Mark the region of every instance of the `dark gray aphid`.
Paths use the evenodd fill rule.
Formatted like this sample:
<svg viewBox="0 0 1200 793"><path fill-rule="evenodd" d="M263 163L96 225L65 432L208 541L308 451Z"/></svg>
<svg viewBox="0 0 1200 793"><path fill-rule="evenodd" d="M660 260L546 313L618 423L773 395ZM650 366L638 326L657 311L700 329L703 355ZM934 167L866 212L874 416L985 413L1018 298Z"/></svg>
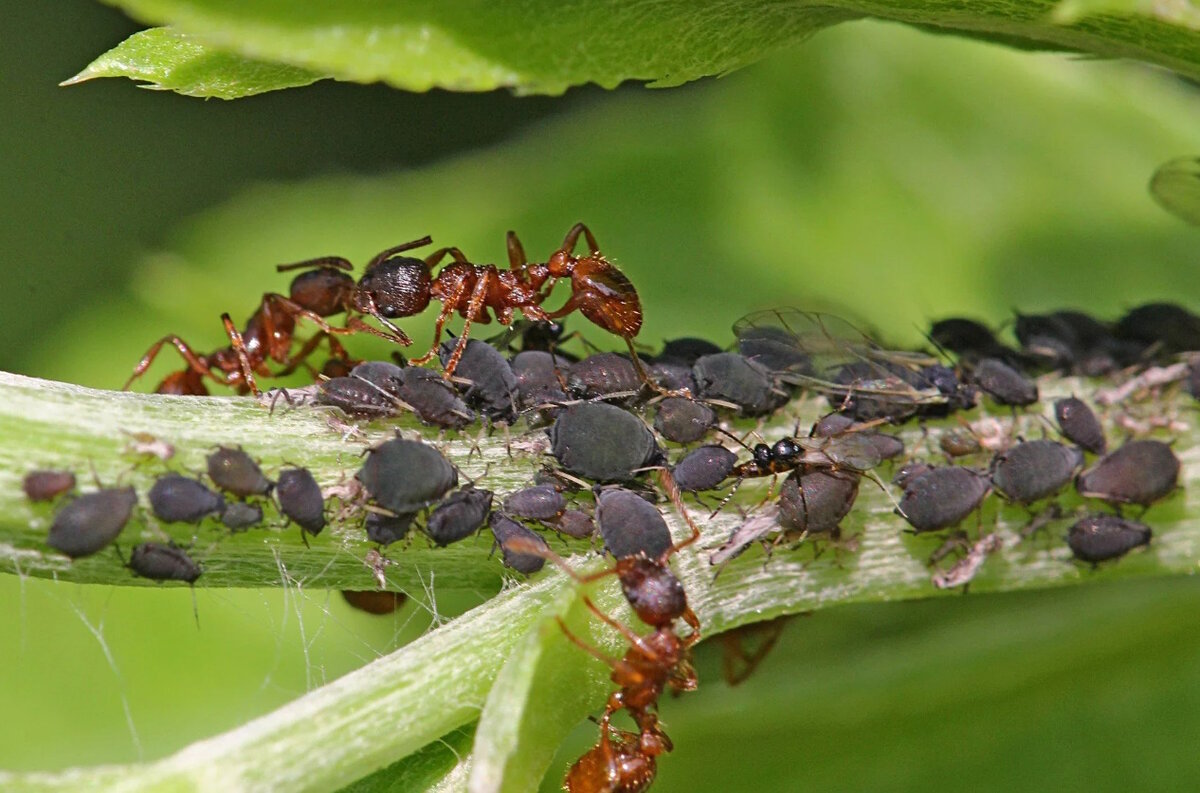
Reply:
<svg viewBox="0 0 1200 793"><path fill-rule="evenodd" d="M549 431L553 454L562 466L572 473L599 482L627 481L639 476L636 470L653 465L662 457L653 434L639 418L616 406L604 403L586 402L569 407L561 413Z"/></svg>
<svg viewBox="0 0 1200 793"><path fill-rule="evenodd" d="M811 357L801 350L797 336L783 328L769 325L747 327L738 333L738 351L744 357L761 365L771 372L785 372L810 375L814 373Z"/></svg>
<svg viewBox="0 0 1200 793"><path fill-rule="evenodd" d="M350 416L361 418L372 418L396 415L400 409L394 397L370 382L356 377L336 377L319 384L317 403L337 407Z"/></svg>
<svg viewBox="0 0 1200 793"><path fill-rule="evenodd" d="M399 398L412 409L414 413L423 423L446 428L460 429L472 423L476 417L475 412L469 408L452 385L439 374L429 369L413 367L404 370L398 394Z"/></svg>
<svg viewBox="0 0 1200 793"><path fill-rule="evenodd" d="M991 357L1011 360L1015 357L1014 352L998 341L991 329L977 321L966 318L953 317L934 322L929 330L929 338L940 347L969 360Z"/></svg>
<svg viewBox="0 0 1200 793"><path fill-rule="evenodd" d="M511 422L516 416L518 391L516 378L509 363L498 350L485 342L471 338L467 343L454 373L455 379L465 381L465 384L457 384L468 405L478 409L495 421ZM439 353L440 359L445 366L458 342L454 338L442 343Z"/></svg>
<svg viewBox="0 0 1200 793"><path fill-rule="evenodd" d="M221 519L224 525L232 531L242 531L262 523L263 519L263 511L260 505L239 501L231 501L226 503L221 515Z"/></svg>
<svg viewBox="0 0 1200 793"><path fill-rule="evenodd" d="M23 489L28 499L32 501L49 501L73 489L76 484L76 479L73 473L67 471L47 470L36 470L27 474L23 480Z"/></svg>
<svg viewBox="0 0 1200 793"><path fill-rule="evenodd" d="M310 471L304 468L285 468L280 471L275 493L281 512L301 527L303 531L313 535L320 534L326 523L324 513L325 503L320 487Z"/></svg>
<svg viewBox="0 0 1200 793"><path fill-rule="evenodd" d="M103 489L82 495L65 504L56 514L48 535L47 545L72 558L81 558L97 553L115 540L127 523L138 498L133 487Z"/></svg>
<svg viewBox="0 0 1200 793"><path fill-rule="evenodd" d="M498 511L491 514L489 521L496 544L501 548L503 565L526 575L532 574L541 570L546 560L540 555L514 551L510 550L510 543L516 538L549 552L549 547L539 535Z"/></svg>
<svg viewBox="0 0 1200 793"><path fill-rule="evenodd" d="M825 416L814 424L810 432L810 437L825 438L833 438L853 431L861 437L867 439L877 452L881 461L893 458L904 453L904 442L894 436L869 430L855 430L856 423L852 418L840 413L832 413Z"/></svg>
<svg viewBox="0 0 1200 793"><path fill-rule="evenodd" d="M1086 450L1098 455L1103 455L1107 449L1107 442L1102 425L1092 409L1083 401L1074 396L1057 400L1054 405L1057 422L1064 437Z"/></svg>
<svg viewBox="0 0 1200 793"><path fill-rule="evenodd" d="M975 435L964 429L951 429L943 432L939 437L939 447L948 457L961 457L981 451L982 447Z"/></svg>
<svg viewBox="0 0 1200 793"><path fill-rule="evenodd" d="M716 422L716 413L708 406L701 402L683 397L668 397L658 404L653 426L665 439L678 443L691 443L702 439Z"/></svg>
<svg viewBox="0 0 1200 793"><path fill-rule="evenodd" d="M655 362L668 362L679 363L690 367L702 356L719 353L723 350L714 343L705 339L690 337L683 337L666 341L662 350L655 358Z"/></svg>
<svg viewBox="0 0 1200 793"><path fill-rule="evenodd" d="M270 492L273 485L263 474L257 463L245 452L241 448L220 447L207 457L207 471L210 478L220 489L241 497L256 495L265 495Z"/></svg>
<svg viewBox="0 0 1200 793"><path fill-rule="evenodd" d="M197 480L174 473L169 473L157 479L148 494L153 512L159 519L168 522L200 523L207 515L221 512L224 508L224 499Z"/></svg>
<svg viewBox="0 0 1200 793"><path fill-rule="evenodd" d="M907 481L904 493L900 501L899 511L917 533L935 531L956 525L979 507L991 488L990 480L983 473L964 467L950 466L931 469Z"/></svg>
<svg viewBox="0 0 1200 793"><path fill-rule="evenodd" d="M541 521L553 521L560 517L566 509L566 500L558 488L549 484L542 484L520 490L511 494L504 500L503 511L513 517Z"/></svg>
<svg viewBox="0 0 1200 793"><path fill-rule="evenodd" d="M467 485L449 496L431 512L426 524L425 533L440 547L462 540L478 531L486 519L491 508L493 497L492 491L476 489L472 485Z"/></svg>
<svg viewBox="0 0 1200 793"><path fill-rule="evenodd" d="M617 353L605 352L591 355L578 362L571 364L567 372L567 382L569 393L578 398L604 398L613 394L624 394L619 400L623 403L632 403L642 390L643 382L631 360Z"/></svg>
<svg viewBox="0 0 1200 793"><path fill-rule="evenodd" d="M648 364L646 368L651 380L664 389L670 391L696 393L698 389L694 378L692 365L674 361L659 360Z"/></svg>
<svg viewBox="0 0 1200 793"><path fill-rule="evenodd" d="M435 448L420 442L397 438L386 442L370 450L362 468L356 475L374 501L388 511L398 514L416 512L435 503L457 484L457 472L447 459Z"/></svg>
<svg viewBox="0 0 1200 793"><path fill-rule="evenodd" d="M1076 485L1081 495L1097 498L1113 503L1133 503L1147 506L1165 497L1176 488L1181 463L1168 444L1154 440L1138 440L1129 442L1103 457L1077 478Z"/></svg>
<svg viewBox="0 0 1200 793"><path fill-rule="evenodd" d="M1176 352L1200 350L1200 318L1181 306L1169 303L1149 303L1132 309L1116 323L1113 333L1117 338L1136 342L1147 348L1155 344L1161 344L1166 352Z"/></svg>
<svg viewBox="0 0 1200 793"><path fill-rule="evenodd" d="M633 491L618 487L601 490L596 498L596 520L607 551L618 559L642 554L651 559L659 559L673 546L672 539L666 523L658 509Z"/></svg>
<svg viewBox="0 0 1200 793"><path fill-rule="evenodd" d="M994 358L984 358L978 362L972 373L971 381L1001 405L1023 406L1036 403L1038 399L1038 389L1036 383L1028 379L1018 371L1002 361Z"/></svg>
<svg viewBox="0 0 1200 793"><path fill-rule="evenodd" d="M1050 440L1035 440L1020 443L1005 451L998 453L993 460L991 474L992 481L998 491L1011 501L1027 505L1055 494L1069 483L1083 463L1083 453L1078 449Z"/></svg>
<svg viewBox="0 0 1200 793"><path fill-rule="evenodd" d="M697 448L687 454L670 470L678 489L685 492L696 492L714 489L727 479L737 463L737 454L719 445L705 445Z"/></svg>
<svg viewBox="0 0 1200 793"><path fill-rule="evenodd" d="M398 397L404 379L406 368L387 361L365 361L356 365L350 372L350 376L368 382L384 392Z"/></svg>
<svg viewBox="0 0 1200 793"><path fill-rule="evenodd" d="M511 361L511 367L516 380L519 406L524 409L536 406L566 401L567 396L565 389L567 367L571 366L571 361L546 351L531 350L518 353Z"/></svg>
<svg viewBox="0 0 1200 793"><path fill-rule="evenodd" d="M921 461L914 461L903 466L897 471L891 482L902 489L907 489L908 484L924 473L934 470L934 466Z"/></svg>
<svg viewBox="0 0 1200 793"><path fill-rule="evenodd" d="M128 565L138 576L158 581L173 580L194 583L202 573L200 566L188 556L184 550L173 545L165 545L149 542L136 545L132 550Z"/></svg>
<svg viewBox="0 0 1200 793"><path fill-rule="evenodd" d="M585 539L595 535L596 527L591 515L586 512L576 509L567 509L551 526L563 534L576 539Z"/></svg>
<svg viewBox="0 0 1200 793"><path fill-rule="evenodd" d="M1069 531L1067 539L1072 552L1077 559L1095 564L1120 557L1137 547L1149 544L1153 531L1144 524L1112 515L1089 515L1076 522Z"/></svg>
<svg viewBox="0 0 1200 793"><path fill-rule="evenodd" d="M786 401L788 395L777 387L766 367L739 354L730 352L703 356L697 360L693 367L693 373L700 396L730 402L739 406L745 415L761 415L771 412Z"/></svg>
<svg viewBox="0 0 1200 793"><path fill-rule="evenodd" d="M394 516L369 511L364 526L368 540L385 546L402 539L407 536L417 515L415 512L398 514Z"/></svg>
<svg viewBox="0 0 1200 793"><path fill-rule="evenodd" d="M780 492L779 509L783 525L790 530L814 533L831 533L836 531L841 521L850 511L857 497L860 477L847 472L816 469L805 471L797 468L786 478Z"/></svg>

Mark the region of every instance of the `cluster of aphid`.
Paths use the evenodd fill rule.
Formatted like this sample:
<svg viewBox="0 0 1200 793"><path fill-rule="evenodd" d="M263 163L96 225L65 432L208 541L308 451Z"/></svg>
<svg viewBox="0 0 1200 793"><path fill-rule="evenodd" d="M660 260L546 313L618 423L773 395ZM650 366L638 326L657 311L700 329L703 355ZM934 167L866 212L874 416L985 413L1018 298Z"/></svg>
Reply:
<svg viewBox="0 0 1200 793"><path fill-rule="evenodd" d="M1145 377L1166 357L1200 347L1200 319L1187 315L1191 336L1180 332L1181 308L1148 305L1109 325L1073 311L1017 319L1019 349L1005 346L983 325L959 319L937 322L929 335L941 354L890 350L836 317L793 310L760 312L737 322L735 352L698 338L669 341L656 355L637 355L632 342L642 323L635 288L600 252L590 232L580 223L544 264L529 263L515 234L507 237L511 269L472 264L454 247L420 260L400 254L431 242L426 238L380 252L355 282L345 260L327 257L277 268L302 270L287 295L267 293L242 332L224 315L230 345L210 355L197 355L176 336L157 341L134 371L141 376L164 343L178 348L188 367L165 378L158 392L203 395L205 379L257 394L257 380L293 372L327 341L330 354L316 385L265 394L270 404L335 409L353 420L377 420L407 412L443 430L463 430L475 423L531 426L556 462L525 488L498 499L474 481L458 488L459 473L435 446L398 437L369 448L353 482L338 485L342 520L357 516L376 557L418 528L438 547L464 540L489 525L503 564L524 575L537 573L549 559L581 582L615 574L634 613L652 630L644 636L586 602L587 606L630 642L624 657L614 659L567 635L613 668L614 691L600 720L600 741L569 770L565 783L571 791L642 791L653 781L658 756L672 748L656 714L661 692L696 687L688 656L701 631L669 558L701 536L682 500L727 488L720 510L744 480L786 475L774 504L753 514L710 559L721 566L756 542L839 536L839 526L854 504L863 476L887 488L874 469L907 453L904 444L879 426L947 416L974 408L984 396L1015 411L1039 400L1035 375L1052 370L1109 376L1136 367ZM909 452L893 481L902 491L895 505L915 534L954 530L993 493L1030 509L1029 533L1067 515L1052 499L1074 479L1080 495L1116 505L1117 512L1078 515L1067 536L1072 554L1090 564L1113 559L1150 540L1151 530L1119 513L1121 504L1151 505L1175 489L1180 464L1166 442L1138 438L1109 453L1102 426L1086 402L1072 397L1054 403L1059 432L1065 440L1021 440L981 419L936 435L943 466ZM208 475L219 494L199 479L168 473L155 483L148 500L159 521L195 523L216 515L233 531L259 524L268 499L307 536L317 536L327 520L325 496L307 469L283 468L272 483L242 450L220 448L208 458ZM138 501L132 488L109 488L68 500L55 516L47 544L73 558L95 553L116 539ZM337 339L360 331L408 343L391 319L419 314L433 298L441 301L432 350L414 361L356 361ZM800 391L823 394L832 411L806 432L750 447L733 433L735 417L769 417ZM983 531L973 542L965 533L949 534L930 564L957 552L961 558L932 578L941 587L968 584L1000 541ZM575 310L625 341L630 355L602 352L580 358L566 351L562 326L551 321ZM581 577L552 552L538 526L575 539L599 538L616 563L600 573ZM194 581L201 569L177 546L143 543L128 562L140 576ZM658 507L660 491L642 481L650 471L693 532L676 544ZM74 486L38 471L25 481L30 498L54 497ZM556 312L540 307L556 279L571 279L571 298ZM487 341L468 338L468 330L495 317L510 330ZM444 323L456 311L465 319L462 335L439 345ZM637 729L623 731L610 721L625 710ZM299 319L314 323L313 336L296 337ZM582 234L590 251L580 258L572 252ZM414 365L439 356L441 371ZM991 461L974 467L959 463L975 455ZM386 612L390 606L365 599L365 608ZM691 628L684 637L674 631L679 619ZM1085 472L1085 453L1100 457ZM326 320L344 313L342 327ZM453 262L432 273L447 254ZM528 321L513 322L514 308Z"/></svg>

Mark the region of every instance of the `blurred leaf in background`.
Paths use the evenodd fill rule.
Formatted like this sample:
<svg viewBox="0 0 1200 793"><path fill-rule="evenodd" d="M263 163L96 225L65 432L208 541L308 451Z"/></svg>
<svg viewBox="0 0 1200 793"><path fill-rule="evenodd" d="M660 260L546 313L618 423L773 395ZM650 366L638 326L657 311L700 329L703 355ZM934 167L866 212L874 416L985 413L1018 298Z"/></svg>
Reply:
<svg viewBox="0 0 1200 793"><path fill-rule="evenodd" d="M95 139L91 181L50 180L41 186L69 207L81 234L112 224L123 236L106 254L152 248L131 270L115 262L97 279L93 247L71 251L59 214L19 215L11 240L44 239L53 252L44 268L20 259L5 269L4 359L20 371L110 387L119 385L149 342L172 330L204 349L222 345L219 312L246 317L262 292L287 286L272 265L333 252L361 263L382 247L428 232L480 261L503 260L503 232L517 229L532 256L545 256L575 220L586 220L641 292L648 311L642 341L696 333L726 341L729 323L750 309L785 302L857 315L904 343L931 317L963 312L998 322L1010 311L1073 305L1110 316L1143 299L1196 300L1196 231L1156 208L1145 187L1157 164L1197 149L1197 97L1190 86L1146 69L1027 55L876 24L855 24L827 33L796 53L672 93L619 92L579 104L502 142L423 166L440 134L464 147L468 130L392 110L331 161L305 162L313 130L294 123L225 128L208 103L165 132L148 123L140 140ZM1191 580L1072 591L833 610L795 625L757 683L729 692L716 683L716 658L705 650L701 693L663 707L680 749L662 762L662 789L844 790L1019 789L1083 779L1097 791L1194 780L1198 645L1189 628L1197 594ZM88 589L3 579L0 586L13 609L0 621L0 646L19 648L0 674L0 694L20 717L0 726L0 767L48 768L137 757L125 723L122 692L147 757L156 756L260 712L365 660L422 627L422 617L368 624L321 593L199 593L201 630L193 624L186 593ZM526 107L508 98L471 97L457 123ZM190 177L122 168L144 149L156 149ZM22 311L22 294L43 287L50 273L62 313ZM295 182L300 173L362 168L392 144L404 151L369 175L327 175ZM131 225L122 201L146 202L145 190L160 204L154 225ZM166 231L169 218L235 191L238 195ZM104 630L116 674L75 609ZM422 345L433 318L404 321ZM244 192L220 181L270 179ZM97 104L90 127L113 125ZM63 708L93 695L94 708ZM214 138L234 155L222 164ZM327 85L280 94L300 98Z"/></svg>

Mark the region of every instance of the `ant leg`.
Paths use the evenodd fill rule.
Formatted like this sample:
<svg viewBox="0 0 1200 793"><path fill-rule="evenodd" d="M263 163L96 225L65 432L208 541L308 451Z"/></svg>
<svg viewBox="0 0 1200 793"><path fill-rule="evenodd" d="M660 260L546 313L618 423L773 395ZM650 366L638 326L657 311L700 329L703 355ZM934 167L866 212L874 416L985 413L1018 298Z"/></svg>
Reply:
<svg viewBox="0 0 1200 793"><path fill-rule="evenodd" d="M472 264L461 250L456 247L451 246L442 248L425 257L424 262L431 269L441 262L446 255L450 255L455 262L465 264Z"/></svg>
<svg viewBox="0 0 1200 793"><path fill-rule="evenodd" d="M377 254L370 260L365 268L368 272L395 254L421 247L432 243L432 237L427 236L386 249Z"/></svg>
<svg viewBox="0 0 1200 793"><path fill-rule="evenodd" d="M585 237L591 254L595 254L599 252L599 247L594 236L588 227L584 223L580 222L574 225L568 232L563 243L562 250L568 253L572 252L576 245L581 232Z"/></svg>
<svg viewBox="0 0 1200 793"><path fill-rule="evenodd" d="M664 555L664 559L671 554L675 553L696 542L701 536L700 528L693 520L684 503L678 486L673 476L667 468L661 468L659 472L660 483L671 501L691 531L690 536L682 542L674 544Z"/></svg>
<svg viewBox="0 0 1200 793"><path fill-rule="evenodd" d="M589 610L602 621L619 632L632 646L637 647L647 658L658 659L660 655L653 647L646 643L644 638L635 633L632 629L599 609L589 597L585 595L582 600Z"/></svg>
<svg viewBox="0 0 1200 793"><path fill-rule="evenodd" d="M462 292L461 288L453 294L447 296L443 303L442 309L435 323L435 331L432 345L429 351L424 355L409 361L409 365L421 365L427 362L437 355L445 322L452 316L455 306L462 297Z"/></svg>
<svg viewBox="0 0 1200 793"><path fill-rule="evenodd" d="M345 258L336 256L324 256L288 264L281 264L276 266L277 272L284 272L299 269L313 269L321 267L329 267L349 271L353 269L353 265Z"/></svg>
<svg viewBox="0 0 1200 793"><path fill-rule="evenodd" d="M223 385L228 385L227 380L215 374L204 361L202 356L198 356L179 336L171 335L162 338L151 346L143 356L124 385L122 390L128 390L134 381L143 375L149 368L164 344L168 343L172 344L192 370L212 379Z"/></svg>
<svg viewBox="0 0 1200 793"><path fill-rule="evenodd" d="M276 373L276 376L285 376L295 371L319 345L322 339L328 338L331 343L331 353L335 344L344 354L345 350L340 344L334 341L334 337L328 335L323 332L319 332L308 339L298 352L293 355L286 356L284 360L279 362L285 367Z"/></svg>
<svg viewBox="0 0 1200 793"><path fill-rule="evenodd" d="M572 642L593 656L611 667L615 668L621 663L621 659L606 654L587 643L574 634L567 626L564 620L560 617L555 617L556 621L566 637Z"/></svg>
<svg viewBox="0 0 1200 793"><path fill-rule="evenodd" d="M460 360L466 346L473 317L478 316L492 279L492 275L486 274L477 278L476 283L471 295L464 318L464 326L450 358L444 368L444 377L449 379L452 375ZM485 315L482 319L487 319Z"/></svg>
<svg viewBox="0 0 1200 793"><path fill-rule="evenodd" d="M232 347L238 358L244 382L250 389L254 396L260 396L260 392L257 386L245 347L244 341L241 334L234 325L229 314L224 312L221 318L231 342Z"/></svg>
<svg viewBox="0 0 1200 793"><path fill-rule="evenodd" d="M341 329L334 328L330 331L331 336L335 333L342 335L347 335L360 332L365 333L405 346L410 346L412 342L411 338L403 331L379 314L372 314L372 316L386 326L392 333L385 332L371 326L357 317L348 318L345 328Z"/></svg>

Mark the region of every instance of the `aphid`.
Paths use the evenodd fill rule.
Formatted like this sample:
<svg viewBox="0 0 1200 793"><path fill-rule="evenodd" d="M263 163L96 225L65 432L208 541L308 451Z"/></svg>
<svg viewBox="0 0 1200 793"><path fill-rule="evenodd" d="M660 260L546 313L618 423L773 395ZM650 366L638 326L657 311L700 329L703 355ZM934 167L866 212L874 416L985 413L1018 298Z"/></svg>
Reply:
<svg viewBox="0 0 1200 793"><path fill-rule="evenodd" d="M476 489L469 484L449 496L432 511L427 521L425 532L438 546L443 546L462 540L478 531L486 520L494 497L492 491Z"/></svg>
<svg viewBox="0 0 1200 793"><path fill-rule="evenodd" d="M1078 449L1050 440L1035 440L1020 443L1007 450L996 455L992 462L991 479L997 491L1010 500L1026 506L1056 493L1069 483L1083 463L1083 453Z"/></svg>
<svg viewBox="0 0 1200 793"><path fill-rule="evenodd" d="M917 533L935 531L956 525L979 507L991 488L990 480L983 473L964 467L951 466L930 469L906 481L904 492L899 504L898 513L906 519Z"/></svg>
<svg viewBox="0 0 1200 793"><path fill-rule="evenodd" d="M634 401L642 389L643 381L631 360L615 353L596 353L570 365L566 374L568 388L572 395L580 399L603 398L620 394L620 401L626 403Z"/></svg>
<svg viewBox="0 0 1200 793"><path fill-rule="evenodd" d="M658 360L649 364L647 370L653 382L658 384L661 393L673 393L678 395L689 394L695 394L699 390L694 377L692 365L669 360Z"/></svg>
<svg viewBox="0 0 1200 793"><path fill-rule="evenodd" d="M813 358L798 345L796 335L785 328L769 324L759 325L749 321L742 329L737 338L738 352L745 357L761 365L771 372L790 372L807 375L813 374Z"/></svg>
<svg viewBox="0 0 1200 793"><path fill-rule="evenodd" d="M350 416L365 418L375 418L395 415L399 410L396 398L369 382L354 376L333 378L318 385L317 403L337 407Z"/></svg>
<svg viewBox="0 0 1200 793"><path fill-rule="evenodd" d="M67 471L47 470L36 470L29 473L24 477L22 486L27 498L32 501L49 501L73 489L76 484L76 479L73 473Z"/></svg>
<svg viewBox="0 0 1200 793"><path fill-rule="evenodd" d="M914 461L903 466L897 471L891 482L903 490L907 488L909 483L926 472L934 470L934 466L921 461Z"/></svg>
<svg viewBox="0 0 1200 793"><path fill-rule="evenodd" d="M666 341L661 351L655 358L655 362L663 362L667 361L681 364L690 367L702 356L718 353L722 351L720 347L709 340L692 337L684 337Z"/></svg>
<svg viewBox="0 0 1200 793"><path fill-rule="evenodd" d="M719 445L705 445L697 448L687 454L670 470L678 489L685 492L695 492L714 489L727 479L737 463L737 456L731 451Z"/></svg>
<svg viewBox="0 0 1200 793"><path fill-rule="evenodd" d="M840 523L850 511L856 499L860 477L854 473L816 469L795 469L785 480L780 492L779 511L784 526L793 531L813 533L836 533Z"/></svg>
<svg viewBox="0 0 1200 793"><path fill-rule="evenodd" d="M1038 389L1036 384L1002 361L994 358L984 358L977 363L972 373L972 382L990 396L998 403L1003 405L1022 406L1033 404L1038 401Z"/></svg>
<svg viewBox="0 0 1200 793"><path fill-rule="evenodd" d="M830 413L814 424L810 432L810 437L819 438L832 438L853 433L857 434L859 438L866 441L875 449L880 461L891 459L903 454L905 448L902 440L894 436L864 428L849 417L841 413Z"/></svg>
<svg viewBox="0 0 1200 793"><path fill-rule="evenodd" d="M765 367L736 353L729 352L703 356L693 364L693 374L700 396L737 404L745 415L762 415L773 411L786 401L788 394L776 387L774 381Z"/></svg>
<svg viewBox="0 0 1200 793"><path fill-rule="evenodd" d="M466 383L459 385L468 405L477 408L494 421L512 422L516 415L518 390L516 378L508 361L493 347L485 342L471 339L462 349L456 370L457 377ZM441 348L441 356L448 372L451 358L459 349L447 341Z"/></svg>
<svg viewBox="0 0 1200 793"><path fill-rule="evenodd" d="M1147 506L1165 497L1176 488L1181 463L1168 444L1154 440L1138 440L1129 442L1098 460L1093 466L1079 475L1076 481L1077 489L1082 496L1098 498L1111 503L1131 503Z"/></svg>
<svg viewBox="0 0 1200 793"><path fill-rule="evenodd" d="M501 548L503 565L523 574L529 575L540 571L545 563L545 557L540 554L526 552L522 550L514 550L514 538L523 538L526 544L540 545L542 549L548 550L544 540L538 535L520 523L497 511L490 514L489 522L496 544Z"/></svg>
<svg viewBox="0 0 1200 793"><path fill-rule="evenodd" d="M1130 310L1114 326L1113 333L1117 338L1136 342L1146 348L1159 343L1165 353L1200 350L1200 318L1181 306L1170 303L1149 303Z"/></svg>
<svg viewBox="0 0 1200 793"><path fill-rule="evenodd" d="M950 458L961 457L981 451L982 447L978 439L974 434L966 430L948 430L941 433L938 440L940 449Z"/></svg>
<svg viewBox="0 0 1200 793"><path fill-rule="evenodd" d="M194 583L202 573L200 566L188 556L182 548L150 542L138 544L132 549L128 565L138 576L158 581L173 580Z"/></svg>
<svg viewBox="0 0 1200 793"><path fill-rule="evenodd" d="M953 317L934 322L930 327L929 338L935 345L970 361L990 357L1012 361L1015 357L1014 352L999 341L988 327L977 321L967 318Z"/></svg>
<svg viewBox="0 0 1200 793"><path fill-rule="evenodd" d="M638 469L653 465L661 458L661 452L652 433L641 420L620 408L610 404L585 402L570 407L563 411L548 430L554 456L567 471L598 482L629 481L638 475Z"/></svg>
<svg viewBox="0 0 1200 793"><path fill-rule="evenodd" d="M476 416L447 381L432 370L413 367L403 370L398 396L423 423L446 428L461 429L474 421Z"/></svg>
<svg viewBox="0 0 1200 793"><path fill-rule="evenodd" d="M275 493L281 512L287 517L299 525L304 532L315 536L321 532L326 524L324 512L325 504L321 490L311 472L305 468L285 468L280 471Z"/></svg>
<svg viewBox="0 0 1200 793"><path fill-rule="evenodd" d="M516 381L519 406L524 410L535 406L565 401L567 396L564 386L567 368L572 363L565 358L544 351L531 350L518 353L511 361L511 368Z"/></svg>
<svg viewBox="0 0 1200 793"><path fill-rule="evenodd" d="M174 473L169 473L157 479L149 492L149 500L154 514L161 520L168 522L198 523L208 515L221 512L224 508L224 499L197 480Z"/></svg>
<svg viewBox="0 0 1200 793"><path fill-rule="evenodd" d="M385 393L394 396L398 396L402 387L405 376L408 369L387 361L363 361L353 367L347 376L359 379L375 386Z"/></svg>
<svg viewBox="0 0 1200 793"><path fill-rule="evenodd" d="M517 319L503 332L486 340L490 344L503 352L539 351L553 353L558 353L559 346L567 339L565 324L551 321L533 321L525 319ZM576 359L570 354L562 351L561 355L569 362ZM519 340L519 348L514 344Z"/></svg>
<svg viewBox="0 0 1200 793"><path fill-rule="evenodd" d="M1113 515L1097 514L1083 517L1070 528L1067 540L1072 552L1077 559L1095 564L1120 557L1137 547L1149 544L1153 531L1144 524Z"/></svg>
<svg viewBox="0 0 1200 793"><path fill-rule="evenodd" d="M222 523L233 532L243 531L251 527L261 524L263 519L263 511L261 506L241 501L227 501L221 514Z"/></svg>
<svg viewBox="0 0 1200 793"><path fill-rule="evenodd" d="M669 529L659 510L636 493L623 488L615 487L600 490L596 497L596 522L607 551L618 559L640 555L650 559L658 559L670 550L673 545Z"/></svg>
<svg viewBox="0 0 1200 793"><path fill-rule="evenodd" d="M435 503L458 483L457 471L438 450L424 443L397 438L383 443L369 451L366 461L356 476L377 504L390 512L398 514L416 512Z"/></svg>
<svg viewBox="0 0 1200 793"><path fill-rule="evenodd" d="M1107 449L1107 442L1102 425L1090 407L1083 401L1074 396L1057 400L1054 404L1055 414L1060 430L1064 437L1086 450L1098 455L1103 455Z"/></svg>
<svg viewBox="0 0 1200 793"><path fill-rule="evenodd" d="M643 750L641 736L637 733L616 729L605 724L598 743L590 749L570 767L563 781L563 788L570 793L641 793L649 788L656 776L657 766L656 753Z"/></svg>
<svg viewBox="0 0 1200 793"><path fill-rule="evenodd" d="M355 609L373 615L390 615L403 606L407 599L405 593L380 590L342 590L341 594L346 603Z"/></svg>
<svg viewBox="0 0 1200 793"><path fill-rule="evenodd" d="M263 474L257 463L245 452L240 448L218 447L218 450L207 456L207 471L210 478L219 488L240 497L255 495L265 495L269 493L273 485Z"/></svg>
<svg viewBox="0 0 1200 793"><path fill-rule="evenodd" d="M522 489L511 494L504 500L503 509L506 514L514 517L545 522L554 521L563 515L566 508L566 500L558 488L549 484L544 484Z"/></svg>
<svg viewBox="0 0 1200 793"><path fill-rule="evenodd" d="M385 546L402 539L407 536L416 517L416 512L401 513L393 516L371 511L367 515L364 526L368 540Z"/></svg>
<svg viewBox="0 0 1200 793"><path fill-rule="evenodd" d="M580 510L574 509L568 509L554 522L553 528L569 537L577 539L585 539L593 536L596 531L595 523L591 515Z"/></svg>
<svg viewBox="0 0 1200 793"><path fill-rule="evenodd" d="M716 413L708 406L701 402L683 397L669 397L659 402L654 421L654 427L665 439L678 443L692 443L704 437L717 420Z"/></svg>
<svg viewBox="0 0 1200 793"><path fill-rule="evenodd" d="M47 540L49 546L74 559L88 556L97 553L115 540L127 523L137 502L137 496L133 487L103 489L76 497L64 505L55 515Z"/></svg>

